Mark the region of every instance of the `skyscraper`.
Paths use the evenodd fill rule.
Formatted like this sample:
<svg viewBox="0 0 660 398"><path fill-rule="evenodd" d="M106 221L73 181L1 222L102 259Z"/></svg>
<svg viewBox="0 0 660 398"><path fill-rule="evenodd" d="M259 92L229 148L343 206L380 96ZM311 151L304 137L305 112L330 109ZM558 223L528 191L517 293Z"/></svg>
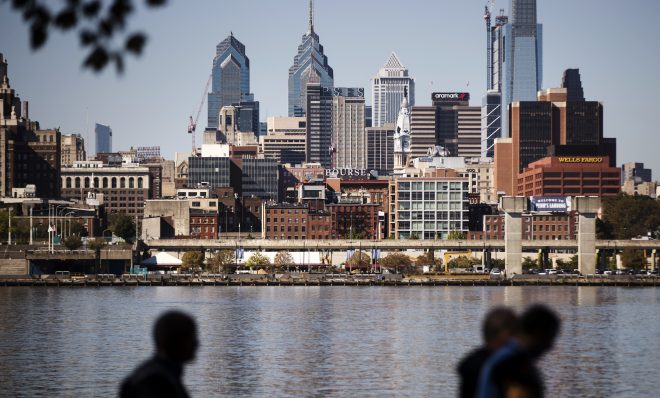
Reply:
<svg viewBox="0 0 660 398"><path fill-rule="evenodd" d="M307 112L306 119L307 124L306 157L307 162L320 163L323 167L330 168L332 165L332 119L333 97L331 90L322 86L319 75L314 71L312 71L309 81L306 85L306 90Z"/></svg>
<svg viewBox="0 0 660 398"><path fill-rule="evenodd" d="M313 5L313 0L309 1L309 11L308 30L302 37L302 42L298 47L298 52L294 59L294 64L289 68L288 91L288 105L289 103L288 115L298 117L305 116L307 108L306 87L314 70L319 77L321 87L330 88L334 87L334 74L333 69L329 66L327 57L324 53L323 47L320 43L319 37L314 30Z"/></svg>
<svg viewBox="0 0 660 398"><path fill-rule="evenodd" d="M372 125L375 127L381 127L386 123L396 123L398 113L405 93L407 93L409 107L413 107L415 103L414 86L414 79L409 77L408 70L401 63L396 54L392 52L385 65L379 71L373 79L372 88Z"/></svg>
<svg viewBox="0 0 660 398"><path fill-rule="evenodd" d="M249 69L250 69L249 59L246 55L245 46L239 41L231 34L216 46L216 54L213 60L212 75L212 86L211 91L208 95L208 117L207 128L214 129L218 127L218 113L223 106L228 106L241 101L251 101Z"/></svg>
<svg viewBox="0 0 660 398"><path fill-rule="evenodd" d="M363 88L334 88L333 93L332 122L333 148L333 167L344 168L366 169L367 163L366 155L367 149L367 143L365 129L365 101Z"/></svg>
<svg viewBox="0 0 660 398"><path fill-rule="evenodd" d="M541 88L542 82L542 24L537 24L536 5L536 0L511 0L510 4L511 20L503 28L502 40L503 44L501 66L502 136L509 136L509 116L508 107L512 102L521 101L535 101L537 92Z"/></svg>
<svg viewBox="0 0 660 398"><path fill-rule="evenodd" d="M112 130L109 126L96 123L95 126L95 142L96 154L103 153L108 153L112 152Z"/></svg>

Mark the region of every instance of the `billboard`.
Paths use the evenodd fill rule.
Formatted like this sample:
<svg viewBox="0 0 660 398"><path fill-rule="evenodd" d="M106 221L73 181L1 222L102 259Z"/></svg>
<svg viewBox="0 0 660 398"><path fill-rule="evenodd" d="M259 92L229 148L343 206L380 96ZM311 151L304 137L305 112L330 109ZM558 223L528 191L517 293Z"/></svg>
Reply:
<svg viewBox="0 0 660 398"><path fill-rule="evenodd" d="M529 209L533 212L570 212L572 209L571 197L563 196L533 196L529 197L530 204Z"/></svg>
<svg viewBox="0 0 660 398"><path fill-rule="evenodd" d="M433 92L432 95L432 101L435 102L452 101L450 102L459 101L469 101L470 97L470 94L466 92Z"/></svg>

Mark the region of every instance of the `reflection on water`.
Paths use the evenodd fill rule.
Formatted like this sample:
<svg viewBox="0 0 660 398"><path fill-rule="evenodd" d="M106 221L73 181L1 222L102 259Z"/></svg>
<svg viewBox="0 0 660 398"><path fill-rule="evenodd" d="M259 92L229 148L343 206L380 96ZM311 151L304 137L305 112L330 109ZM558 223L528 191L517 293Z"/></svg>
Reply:
<svg viewBox="0 0 660 398"><path fill-rule="evenodd" d="M157 314L172 307L191 312L199 321L201 346L197 360L187 368L185 380L193 396L454 396L457 382L453 368L461 356L480 341L480 318L493 305L508 305L521 309L533 302L545 302L560 312L564 325L556 349L540 363L547 380L548 396L640 396L655 396L655 371L660 365L660 311L658 290L602 287L363 287L156 287L83 289L10 287L0 289L0 391L16 396L115 396L119 380L152 352L151 325Z"/></svg>

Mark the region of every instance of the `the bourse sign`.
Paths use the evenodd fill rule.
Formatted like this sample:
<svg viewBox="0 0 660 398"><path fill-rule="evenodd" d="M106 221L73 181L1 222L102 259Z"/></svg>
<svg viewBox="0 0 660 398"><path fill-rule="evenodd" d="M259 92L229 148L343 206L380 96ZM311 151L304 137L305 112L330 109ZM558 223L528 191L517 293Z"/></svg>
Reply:
<svg viewBox="0 0 660 398"><path fill-rule="evenodd" d="M333 168L331 169L325 169L325 177L336 178L364 178L377 177L378 175L377 171L373 170L360 169L344 168Z"/></svg>
<svg viewBox="0 0 660 398"><path fill-rule="evenodd" d="M561 213L570 212L572 208L572 202L570 196L529 196L530 207L530 211L543 212L556 212Z"/></svg>

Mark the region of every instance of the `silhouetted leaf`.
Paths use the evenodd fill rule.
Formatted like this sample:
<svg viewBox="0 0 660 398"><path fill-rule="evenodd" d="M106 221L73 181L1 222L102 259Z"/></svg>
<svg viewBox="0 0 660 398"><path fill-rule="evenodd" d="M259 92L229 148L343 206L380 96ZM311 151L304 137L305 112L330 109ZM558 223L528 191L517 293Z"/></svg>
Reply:
<svg viewBox="0 0 660 398"><path fill-rule="evenodd" d="M111 21L106 20L102 20L99 22L98 29L99 33L105 36L111 36L114 30L114 27Z"/></svg>
<svg viewBox="0 0 660 398"><path fill-rule="evenodd" d="M83 66L90 68L97 72L101 70L105 67L109 60L109 56L106 50L100 47L96 47L89 55L85 60Z"/></svg>
<svg viewBox="0 0 660 398"><path fill-rule="evenodd" d="M16 9L20 9L25 7L30 1L31 0L13 0L12 2L12 6Z"/></svg>
<svg viewBox="0 0 660 398"><path fill-rule="evenodd" d="M46 24L34 22L31 28L31 45L32 49L37 49L41 47L46 42L48 35L47 28Z"/></svg>
<svg viewBox="0 0 660 398"><path fill-rule="evenodd" d="M82 8L82 12L84 16L88 18L92 18L96 16L99 12L101 8L101 2L97 0L93 1L91 1L84 4Z"/></svg>
<svg viewBox="0 0 660 398"><path fill-rule="evenodd" d="M67 30L75 26L77 22L77 15L74 9L65 9L57 15L54 21L54 24L64 30Z"/></svg>
<svg viewBox="0 0 660 398"><path fill-rule="evenodd" d="M95 43L97 40L97 35L93 32L89 30L85 29L81 31L79 35L81 44L85 46L88 45Z"/></svg>
<svg viewBox="0 0 660 398"><path fill-rule="evenodd" d="M109 10L111 19L115 25L122 27L125 25L125 20L128 15L133 11L133 8L130 1L126 0L115 0Z"/></svg>
<svg viewBox="0 0 660 398"><path fill-rule="evenodd" d="M166 0L146 0L147 5L152 7L156 7L163 6L166 2Z"/></svg>
<svg viewBox="0 0 660 398"><path fill-rule="evenodd" d="M137 55L141 54L143 48L146 42L146 36L142 33L135 33L129 37L126 41L125 47L128 52L131 52Z"/></svg>

